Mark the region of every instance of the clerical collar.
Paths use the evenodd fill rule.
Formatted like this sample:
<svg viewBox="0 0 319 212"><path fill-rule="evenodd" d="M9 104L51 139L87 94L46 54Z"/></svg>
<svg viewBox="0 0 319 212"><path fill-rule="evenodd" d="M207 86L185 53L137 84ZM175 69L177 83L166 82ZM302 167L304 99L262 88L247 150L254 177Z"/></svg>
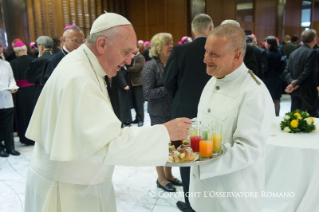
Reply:
<svg viewBox="0 0 319 212"><path fill-rule="evenodd" d="M50 50L45 50L42 54L42 56L47 53L50 53L52 56L52 51Z"/></svg>
<svg viewBox="0 0 319 212"><path fill-rule="evenodd" d="M66 54L70 53L66 48L64 45L61 50L64 55L68 55Z"/></svg>

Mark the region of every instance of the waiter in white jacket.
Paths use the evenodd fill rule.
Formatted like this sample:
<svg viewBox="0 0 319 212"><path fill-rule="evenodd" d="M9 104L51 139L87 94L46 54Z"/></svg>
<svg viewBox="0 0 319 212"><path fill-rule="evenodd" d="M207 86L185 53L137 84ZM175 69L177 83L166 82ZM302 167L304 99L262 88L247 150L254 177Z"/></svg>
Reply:
<svg viewBox="0 0 319 212"><path fill-rule="evenodd" d="M116 75L120 67L130 63L136 46L136 35L129 21L122 16L112 13L105 13L94 22L86 43L63 58L47 82L40 96L31 119L27 132L26 137L36 142L28 171L25 202L25 212L112 212L116 211L115 197L112 182L112 176L114 165L138 166L164 166L168 158L168 144L170 140L185 139L191 122L185 118L177 119L164 124L151 127L143 127L121 128L121 123L114 114L106 88L104 76L112 77Z"/></svg>
<svg viewBox="0 0 319 212"><path fill-rule="evenodd" d="M208 82L203 90L198 108L198 120L204 123L208 121L218 122L222 124L222 138L227 150L226 154L210 164L192 167L190 183L190 201L194 210L201 212L224 212L229 211L244 212L251 211L256 212L261 211L263 206L262 197L265 182L264 153L266 141L275 115L273 103L268 90L260 79L254 75L252 71L248 70L243 61L246 47L244 31L239 27L229 24L225 24L214 29L210 34L207 39L205 47L206 51L204 61L207 66L207 73L213 77Z"/></svg>

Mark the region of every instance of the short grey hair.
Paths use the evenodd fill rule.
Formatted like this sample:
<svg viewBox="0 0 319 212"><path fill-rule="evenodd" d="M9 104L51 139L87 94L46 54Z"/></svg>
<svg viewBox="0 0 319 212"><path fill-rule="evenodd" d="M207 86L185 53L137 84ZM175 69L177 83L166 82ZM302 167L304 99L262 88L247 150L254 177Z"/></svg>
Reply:
<svg viewBox="0 0 319 212"><path fill-rule="evenodd" d="M316 36L316 31L314 29L311 29L303 31L301 35L301 39L303 43L311 43L317 35Z"/></svg>
<svg viewBox="0 0 319 212"><path fill-rule="evenodd" d="M22 51L27 51L27 48L25 44L24 46L18 47L13 47L13 49L16 53L20 53Z"/></svg>
<svg viewBox="0 0 319 212"><path fill-rule="evenodd" d="M240 50L242 53L243 57L244 57L246 50L246 40L244 30L241 28L232 24L225 24L219 26L215 28L210 32L209 36L219 37L222 38L228 42L225 47L225 50L229 52Z"/></svg>
<svg viewBox="0 0 319 212"><path fill-rule="evenodd" d="M253 36L249 35L246 35L246 42L248 43L252 43L254 39L253 40Z"/></svg>
<svg viewBox="0 0 319 212"><path fill-rule="evenodd" d="M46 48L53 48L53 41L50 37L46 36L41 36L39 37L38 37L36 41L37 43L37 45L42 45Z"/></svg>
<svg viewBox="0 0 319 212"><path fill-rule="evenodd" d="M86 42L87 44L91 46L94 45L99 37L106 37L109 45L113 45L114 38L115 39L118 35L119 31L117 27L118 26L116 26L105 30L91 34L87 37Z"/></svg>
<svg viewBox="0 0 319 212"><path fill-rule="evenodd" d="M166 43L167 42L173 42L173 39L171 34L169 33L159 33L155 35L154 35L151 40L150 43L151 43L150 45L151 47L149 51L149 56L152 58L158 58L160 54L160 52L162 48Z"/></svg>
<svg viewBox="0 0 319 212"><path fill-rule="evenodd" d="M210 16L206 14L200 14L196 16L195 17L191 24L192 31L195 33L199 33L204 31L208 29L210 26L214 27L213 21L212 20Z"/></svg>
<svg viewBox="0 0 319 212"><path fill-rule="evenodd" d="M230 24L235 26L240 27L240 23L234 20L228 19L226 20L224 20L221 24L221 25Z"/></svg>

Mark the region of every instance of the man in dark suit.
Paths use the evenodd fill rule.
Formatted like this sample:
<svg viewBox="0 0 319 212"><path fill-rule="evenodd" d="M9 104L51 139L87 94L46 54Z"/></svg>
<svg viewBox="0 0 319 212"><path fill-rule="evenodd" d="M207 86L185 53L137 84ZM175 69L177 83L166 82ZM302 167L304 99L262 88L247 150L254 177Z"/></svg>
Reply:
<svg viewBox="0 0 319 212"><path fill-rule="evenodd" d="M16 93L14 98L15 106L15 120L17 123L18 134L21 142L27 145L33 145L35 141L32 141L25 137L25 134L30 120L32 115L33 110L34 90L34 84L27 83L25 76L26 69L35 58L27 55L27 48L25 44L21 42L17 42L14 47L14 50L16 54L17 58L11 61L10 62L16 83L19 88L19 92Z"/></svg>
<svg viewBox="0 0 319 212"><path fill-rule="evenodd" d="M164 85L166 92L173 98L172 118L185 117L192 119L197 116L197 109L199 101L203 88L211 77L206 72L206 66L203 60L205 52L205 48L206 39L209 33L213 28L213 23L210 17L204 14L201 14L196 16L192 22L192 34L195 39L193 42L176 46L173 49L166 65L163 77ZM181 167L180 169L183 185L184 193L189 192L190 172L190 167ZM185 196L185 203L180 201L176 204L181 211L193 211L188 200L188 197Z"/></svg>
<svg viewBox="0 0 319 212"><path fill-rule="evenodd" d="M284 41L285 45L283 45L282 49L284 53L287 57L288 60L290 55L290 54L299 47L295 44L291 42L290 37L291 36L287 35L284 37Z"/></svg>
<svg viewBox="0 0 319 212"><path fill-rule="evenodd" d="M317 90L317 97L315 107L317 111L317 117L319 117L319 48L315 49L317 53L317 67L316 74Z"/></svg>
<svg viewBox="0 0 319 212"><path fill-rule="evenodd" d="M70 52L71 52L76 49L82 44L84 43L84 35L81 29L74 25L67 28L66 28L63 34L62 41L64 45L63 46L61 50L59 51L53 56L48 60L45 66L42 78L42 84L45 84L46 82L49 78L56 67L63 58L65 56Z"/></svg>
<svg viewBox="0 0 319 212"><path fill-rule="evenodd" d="M254 46L253 43L253 36L251 35L246 35L246 40L247 46L249 45L253 50L257 61L258 67L258 72L257 74L255 73L260 79L263 79L264 75L264 74L267 70L268 66L267 55L265 50L259 47Z"/></svg>
<svg viewBox="0 0 319 212"><path fill-rule="evenodd" d="M316 42L317 37L316 30L310 29L302 32L302 37L303 45L291 53L284 75L288 85L285 91L288 93L291 93L291 111L296 109L307 110L310 115L316 117L317 115L315 107L315 103L317 98L318 93L317 89L319 85L316 79L318 73L317 66L317 52L313 48Z"/></svg>
<svg viewBox="0 0 319 212"><path fill-rule="evenodd" d="M34 108L43 88L42 80L42 76L44 71L44 68L46 63L53 54L52 51L53 45L53 41L50 37L46 36L40 36L37 40L37 44L39 52L39 57L31 62L25 73L26 80L30 83L31 83L35 84L34 97L34 103L33 108Z"/></svg>
<svg viewBox="0 0 319 212"><path fill-rule="evenodd" d="M142 70L145 63L145 59L144 56L139 53L138 49L137 48L135 53L134 51L135 56L130 66L128 66L127 70L130 74L131 88L132 96L132 100L133 106L136 112L136 116L134 121L131 123L137 123L139 127L143 126L144 122L144 100L143 87Z"/></svg>
<svg viewBox="0 0 319 212"><path fill-rule="evenodd" d="M150 46L150 42L149 41L145 41L144 46L144 51L142 53L143 57L144 55L145 61L146 62L147 62L152 59L151 58L149 55Z"/></svg>

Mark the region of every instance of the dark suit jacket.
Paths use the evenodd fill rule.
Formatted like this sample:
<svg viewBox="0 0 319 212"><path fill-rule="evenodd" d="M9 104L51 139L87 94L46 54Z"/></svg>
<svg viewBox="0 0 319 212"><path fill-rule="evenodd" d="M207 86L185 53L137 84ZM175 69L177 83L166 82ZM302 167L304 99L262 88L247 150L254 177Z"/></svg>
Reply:
<svg viewBox="0 0 319 212"><path fill-rule="evenodd" d="M293 87L299 85L300 87L291 94L302 94L300 95L316 98L317 94L316 86L317 88L317 82L316 78L317 76L316 72L317 68L317 52L313 49L308 46L309 45L304 44L299 48L292 52L289 58L289 61L285 70L284 77L289 85L293 80L297 79L297 81L293 83Z"/></svg>
<svg viewBox="0 0 319 212"><path fill-rule="evenodd" d="M319 87L319 48L316 49L317 55L317 62L316 77L316 86ZM319 98L318 96L316 103L316 107L319 111Z"/></svg>
<svg viewBox="0 0 319 212"><path fill-rule="evenodd" d="M276 51L267 51L268 69L268 70L265 75L269 75L276 76L276 78L279 78L281 75L282 74L280 69L281 59L282 55L280 50L279 49Z"/></svg>
<svg viewBox="0 0 319 212"><path fill-rule="evenodd" d="M53 72L56 67L63 58L67 53L66 51L62 50L61 50L55 54L49 59L45 65L45 66L42 78L42 83L40 84L45 84L46 82L49 78Z"/></svg>
<svg viewBox="0 0 319 212"><path fill-rule="evenodd" d="M244 58L244 63L248 69L252 70L253 71L255 75L259 76L260 75L259 72L258 63L256 57L256 52L258 52L254 50L254 46L247 45L246 50L246 52Z"/></svg>
<svg viewBox="0 0 319 212"><path fill-rule="evenodd" d="M261 53L261 55L259 67L259 73L263 78L264 76L264 75L268 70L268 65L267 54L265 50L259 47L257 47L258 49Z"/></svg>
<svg viewBox="0 0 319 212"><path fill-rule="evenodd" d="M150 48L145 49L142 53L143 57L144 55L145 61L149 61L153 58L150 58L149 53Z"/></svg>
<svg viewBox="0 0 319 212"><path fill-rule="evenodd" d="M257 64L258 69L255 68L255 64L253 61L253 57L251 54L249 57L251 58L249 62L248 61L250 67L256 69L255 71L253 70L256 76L257 76L261 79L265 78L264 77L264 73L268 70L268 64L266 51L261 48L253 46L254 45L248 44L246 45L249 46L250 46L253 51ZM250 51L250 49L247 51L249 52L248 55L249 55ZM247 65L246 63L247 68L249 68ZM246 60L248 59L247 57Z"/></svg>
<svg viewBox="0 0 319 212"><path fill-rule="evenodd" d="M145 63L145 58L139 52L135 57L133 61L132 62L131 66L128 67L128 72L132 73L131 74L131 82L132 86L139 86L143 84L142 75L142 69Z"/></svg>
<svg viewBox="0 0 319 212"><path fill-rule="evenodd" d="M290 42L282 46L282 49L284 53L287 57L289 59L290 54L299 47L295 44Z"/></svg>
<svg viewBox="0 0 319 212"><path fill-rule="evenodd" d="M206 42L206 37L197 37L193 42L176 46L175 45L173 49L166 65L163 77L164 85L165 89L169 95L173 100L172 118L182 117L193 118L197 116L197 109L200 97L203 89L206 84L211 77L206 72L206 64L203 62L204 58L205 51L204 47Z"/></svg>
<svg viewBox="0 0 319 212"><path fill-rule="evenodd" d="M116 76L112 77L112 85L110 86L107 76L105 78L108 85L107 87L114 112L118 118L122 123L129 122L131 122L131 111L129 97L129 91L124 89L124 88L129 85L126 83L126 71L123 67L118 71Z"/></svg>
<svg viewBox="0 0 319 212"><path fill-rule="evenodd" d="M45 65L49 59L51 56L52 58L52 52L47 51L40 57L36 59L31 62L29 67L26 70L25 77L26 75L26 80L30 83L34 83L35 85L35 90L34 107L36 103L41 92L43 88L42 82L42 78L44 70Z"/></svg>

